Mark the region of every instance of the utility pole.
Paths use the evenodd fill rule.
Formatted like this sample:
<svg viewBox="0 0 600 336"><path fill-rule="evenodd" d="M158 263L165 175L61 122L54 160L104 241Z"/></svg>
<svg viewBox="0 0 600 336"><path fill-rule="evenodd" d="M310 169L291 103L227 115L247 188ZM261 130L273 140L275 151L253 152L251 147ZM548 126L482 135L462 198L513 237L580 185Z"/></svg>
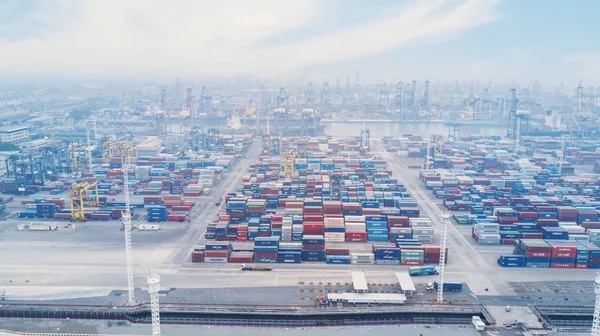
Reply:
<svg viewBox="0 0 600 336"><path fill-rule="evenodd" d="M93 118L94 137L94 143L96 148L98 148L99 144L99 142L97 130L97 121L95 115Z"/></svg>
<svg viewBox="0 0 600 336"><path fill-rule="evenodd" d="M397 88L395 100L396 109L398 112L398 116L400 119L404 119L403 108L402 99L403 101L403 95L402 97L403 91L403 84L400 80L397 84Z"/></svg>
<svg viewBox="0 0 600 336"><path fill-rule="evenodd" d="M166 88L163 88L161 91L160 110L158 114L164 116L165 124L165 134L169 133L168 132L168 122L166 104Z"/></svg>
<svg viewBox="0 0 600 336"><path fill-rule="evenodd" d="M125 239L126 255L126 265L128 289L128 305L134 305L135 303L133 267L132 256L131 233L131 221L130 202L128 178L128 171L129 167L128 163L123 165L124 192L125 196L125 210L122 215L122 219L124 228Z"/></svg>
<svg viewBox="0 0 600 336"><path fill-rule="evenodd" d="M515 117L517 121L516 132L516 143L515 154L517 154L518 155L520 143L520 133L521 123L522 121L520 115L516 115Z"/></svg>
<svg viewBox="0 0 600 336"><path fill-rule="evenodd" d="M446 252L447 228L450 216L450 213L446 212L442 212L441 216L442 218L442 225L440 239L440 254L438 270L438 278L437 301L439 304L443 303L443 297L444 275Z"/></svg>
<svg viewBox="0 0 600 336"><path fill-rule="evenodd" d="M430 169L430 159L431 141L431 137L429 134L427 137L427 141L426 158L426 164L425 169Z"/></svg>
<svg viewBox="0 0 600 336"><path fill-rule="evenodd" d="M193 109L194 105L193 98L193 86L189 88L187 88L186 101L186 109L189 111L190 115L189 114L190 122L190 130L192 130L193 129L195 120L194 119L194 114L195 114Z"/></svg>
<svg viewBox="0 0 600 336"><path fill-rule="evenodd" d="M152 336L161 336L160 323L159 297L160 285L160 276L156 274L148 274L147 279L148 293L150 294L151 304L152 331Z"/></svg>
<svg viewBox="0 0 600 336"><path fill-rule="evenodd" d="M86 127L87 146L87 152L86 150L88 165L88 170L91 171L92 171L92 162L91 147L90 132L89 127L90 126Z"/></svg>

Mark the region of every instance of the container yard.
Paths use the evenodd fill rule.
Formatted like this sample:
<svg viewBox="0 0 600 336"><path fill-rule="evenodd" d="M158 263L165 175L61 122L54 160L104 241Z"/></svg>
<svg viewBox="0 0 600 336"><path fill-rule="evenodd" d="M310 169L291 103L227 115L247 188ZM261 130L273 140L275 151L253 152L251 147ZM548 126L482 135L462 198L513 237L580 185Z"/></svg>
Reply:
<svg viewBox="0 0 600 336"><path fill-rule="evenodd" d="M35 134L45 145L5 156L6 172L0 179L0 246L0 281L3 285L1 317L19 317L32 311L39 316L65 316L64 305L78 306L78 314L148 324L156 314L158 301L167 305L163 321L213 324L228 313L233 324L269 325L286 327L336 325L341 318L368 314L371 323L461 324L492 332L527 319L527 328L548 330L555 326L589 326L594 305L594 278L600 266L600 143L595 137L517 134L511 125L508 136L461 134L461 125L429 116L424 126L409 118L428 114L396 106L403 120L392 114L381 127L366 119L359 123L349 117L371 103L350 109L328 104L299 104L294 90L295 106L288 106L285 89L281 87L274 101L252 91L221 96L217 103L229 106L219 114L230 114L226 129L210 125L194 111L198 103L210 112L211 96L205 86L199 98L191 88L186 92L182 114L161 88L160 109L141 99L123 122L107 110L83 121L68 120L81 135ZM336 112L348 119L346 134L330 132ZM416 133L388 132L385 128L414 123ZM238 95L254 97L250 102L233 102ZM121 123L125 129L112 132L111 125ZM141 310L132 314L128 307Z"/></svg>
<svg viewBox="0 0 600 336"><path fill-rule="evenodd" d="M79 176L61 175L25 195L14 191L20 188L6 179L7 191L2 199L8 226L2 228L6 256L20 255L22 246L35 247L24 254L32 261L56 254L55 240L84 248L79 256L70 255L66 246L58 259L37 267L40 273L51 267L66 267L70 277L90 286L95 282L77 269L95 273L104 285L94 293L100 298L123 282L118 273L98 264L122 267L123 233L129 223L135 269L177 269L176 274L166 272L164 281L190 293L165 296L185 302L199 295L205 303L217 300L233 304L241 299L230 293L242 290L249 304L274 304L259 293L276 293L281 302L298 305L309 304L321 307L375 303L382 305L408 305L437 302L437 292L443 291L442 303L485 305L498 302L512 306L555 304L566 291L552 292L543 297L519 296L518 292L551 278L564 289L571 283L582 288L572 301L589 306L592 288L582 285L600 266L600 219L596 211L598 180L594 174L581 171L581 164L560 163L553 152L535 150L528 161L511 153L512 142L490 137L477 137L433 145L426 137L412 136L366 140L356 137L309 137L281 136L276 146L265 146L265 142L249 135L235 135L222 142L234 144L234 149L206 150L195 154L153 153L149 157L138 154L150 152L148 141L142 141L137 153L98 162ZM29 285L29 275L8 261L5 269L21 282ZM216 282L224 290L216 297L197 294L193 288L212 288ZM364 272L366 286L356 293L355 271ZM41 286L57 292L65 279L56 278ZM397 272L412 280L413 285L397 283ZM441 215L446 210L451 215L446 225ZM448 233L445 244L441 241L444 224ZM577 272L564 273L564 268L580 268ZM136 283L144 280L139 273L133 278ZM100 243L102 251L87 247ZM446 271L442 287L439 278Z"/></svg>
<svg viewBox="0 0 600 336"><path fill-rule="evenodd" d="M546 150L554 142L524 138L522 143L533 147L531 158L515 157L502 142L485 139L447 143L443 143L444 150L428 163L435 169L421 169L418 174L423 187L441 201L443 206L452 213L457 225L470 226L472 239L480 245L508 245L514 248L511 255L503 254L498 257L497 264L504 267L559 268L598 268L595 260L589 258L598 251L597 233L599 213L597 209L599 178L592 174L580 174L576 177L574 168L570 162L578 162L588 155L575 150L565 151L564 161L559 160L556 151ZM546 252L538 255L525 252L534 244L539 244L539 249ZM571 253L554 252L568 249Z"/></svg>
<svg viewBox="0 0 600 336"><path fill-rule="evenodd" d="M251 163L240 184L225 197L225 211L214 221L209 223L204 238L192 253L192 262L290 263L319 262L334 264L419 266L438 263L440 247L436 245L432 219L420 216L418 204L387 168L387 162L381 158L364 152L355 139L334 139L324 137L307 141L301 138L282 138L283 150L298 147L300 142L307 144L303 159L288 155L281 157L261 156L258 161ZM216 246L223 246L217 241L254 241L254 248L229 243L218 258L211 257Z"/></svg>

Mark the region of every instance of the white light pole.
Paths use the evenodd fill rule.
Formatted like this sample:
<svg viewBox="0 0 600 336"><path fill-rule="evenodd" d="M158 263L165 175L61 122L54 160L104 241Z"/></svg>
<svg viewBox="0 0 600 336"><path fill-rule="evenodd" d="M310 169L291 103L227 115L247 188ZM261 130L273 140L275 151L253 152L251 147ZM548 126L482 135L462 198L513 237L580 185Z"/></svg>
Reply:
<svg viewBox="0 0 600 336"><path fill-rule="evenodd" d="M443 303L444 274L446 251L447 227L450 216L450 212L441 212L442 221L442 225L440 239L440 254L438 270L438 278L437 301L439 303Z"/></svg>
<svg viewBox="0 0 600 336"><path fill-rule="evenodd" d="M152 336L161 336L160 323L159 301L160 281L160 276L155 274L149 274L147 277L148 293L149 291L151 302L151 307L152 329Z"/></svg>

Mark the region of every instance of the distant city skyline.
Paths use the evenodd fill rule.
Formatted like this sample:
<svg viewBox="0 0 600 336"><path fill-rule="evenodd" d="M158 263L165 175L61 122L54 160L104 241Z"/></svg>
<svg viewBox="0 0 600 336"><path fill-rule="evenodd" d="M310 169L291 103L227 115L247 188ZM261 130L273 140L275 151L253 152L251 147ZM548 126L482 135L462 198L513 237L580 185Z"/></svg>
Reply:
<svg viewBox="0 0 600 336"><path fill-rule="evenodd" d="M473 80L500 82L516 81L524 85L537 79L542 83L572 87L581 79L587 85L600 85L600 48L593 44L598 31L594 16L600 11L600 2L591 0L572 1L544 0L519 1L515 0L381 0L374 2L355 0L248 1L236 0L215 1L109 0L76 1L72 0L5 0L0 10L0 76L23 81L42 78L50 81L68 79L144 79L171 80L175 77L215 80L245 76L267 77L303 75L320 83L326 77L333 86L337 77L354 76L354 70L360 70L363 82L416 79L436 81Z"/></svg>

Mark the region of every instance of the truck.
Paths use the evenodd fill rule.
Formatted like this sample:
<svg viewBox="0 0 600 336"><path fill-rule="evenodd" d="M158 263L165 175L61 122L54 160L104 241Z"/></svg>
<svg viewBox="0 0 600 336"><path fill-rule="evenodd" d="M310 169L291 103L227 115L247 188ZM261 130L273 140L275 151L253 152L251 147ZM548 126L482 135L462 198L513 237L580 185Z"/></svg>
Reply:
<svg viewBox="0 0 600 336"><path fill-rule="evenodd" d="M478 332L479 331L484 331L485 329L485 324L479 316L473 316L472 319L472 324Z"/></svg>
<svg viewBox="0 0 600 336"><path fill-rule="evenodd" d="M444 282L443 286L443 290L445 291L449 291L456 292L462 291L463 286L463 282ZM439 289L438 288L438 282L436 281L434 282L429 282L427 288L427 290L431 291Z"/></svg>
<svg viewBox="0 0 600 336"><path fill-rule="evenodd" d="M409 267L409 274L410 276L431 275L437 275L438 273L437 267L431 266L415 266L413 267Z"/></svg>
<svg viewBox="0 0 600 336"><path fill-rule="evenodd" d="M254 266L243 264L242 264L240 269L243 271L272 271L272 268L267 266Z"/></svg>

